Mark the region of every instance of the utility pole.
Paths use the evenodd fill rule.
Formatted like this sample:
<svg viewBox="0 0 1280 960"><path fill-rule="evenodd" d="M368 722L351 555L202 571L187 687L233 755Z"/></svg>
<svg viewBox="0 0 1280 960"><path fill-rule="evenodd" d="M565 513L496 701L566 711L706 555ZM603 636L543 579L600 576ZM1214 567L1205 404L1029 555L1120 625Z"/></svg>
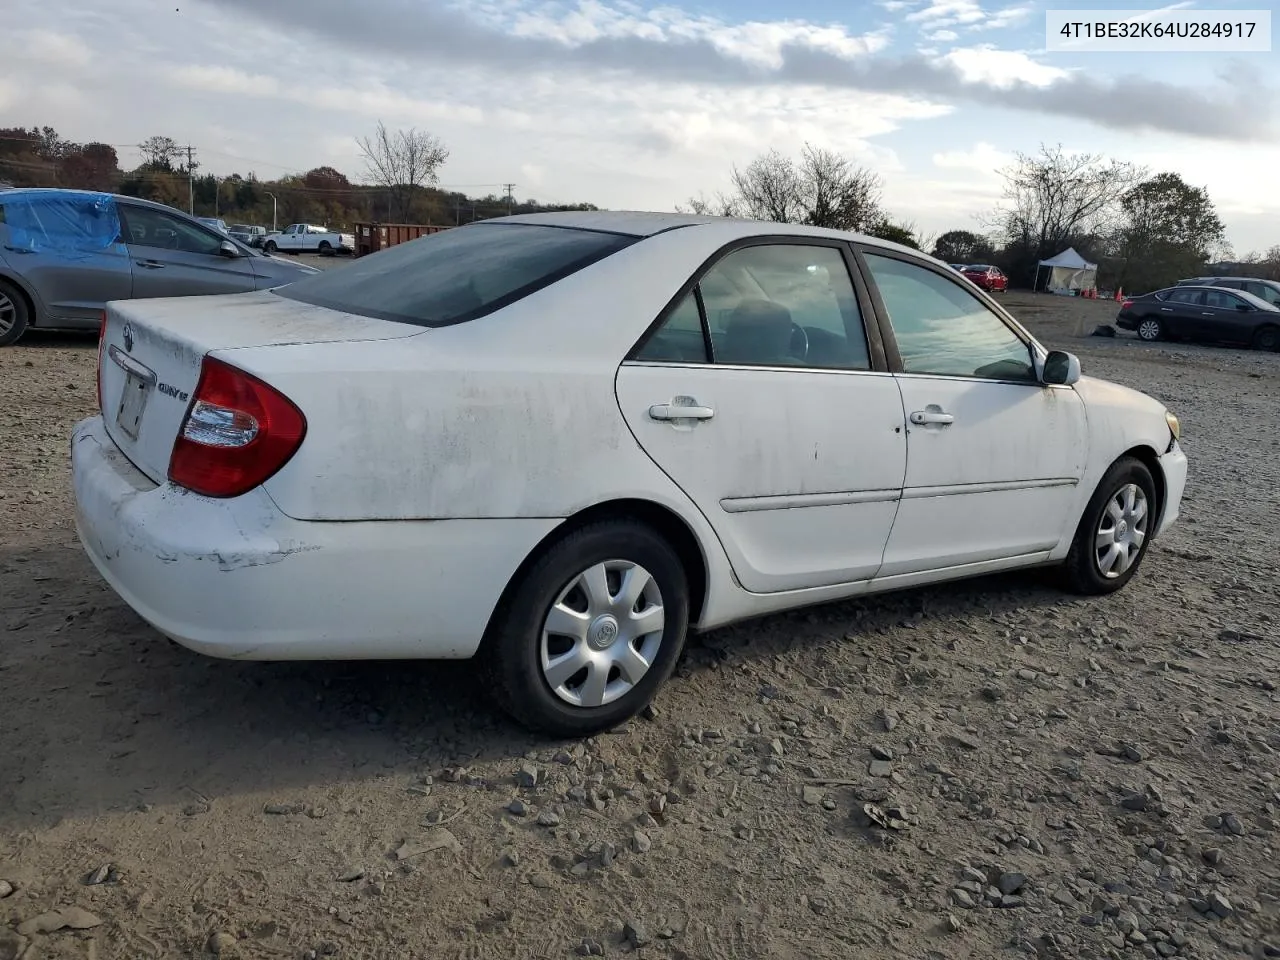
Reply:
<svg viewBox="0 0 1280 960"><path fill-rule="evenodd" d="M515 185L513 182L505 184L507 200L507 211L509 216L513 211L513 196L512 192Z"/></svg>
<svg viewBox="0 0 1280 960"><path fill-rule="evenodd" d="M194 148L189 144L185 147L187 155L187 168L189 187L189 213L194 217L194 185L193 181L194 171Z"/></svg>
<svg viewBox="0 0 1280 960"><path fill-rule="evenodd" d="M264 194L272 199L273 205L272 228L272 232L277 231L277 199L274 194L263 190Z"/></svg>

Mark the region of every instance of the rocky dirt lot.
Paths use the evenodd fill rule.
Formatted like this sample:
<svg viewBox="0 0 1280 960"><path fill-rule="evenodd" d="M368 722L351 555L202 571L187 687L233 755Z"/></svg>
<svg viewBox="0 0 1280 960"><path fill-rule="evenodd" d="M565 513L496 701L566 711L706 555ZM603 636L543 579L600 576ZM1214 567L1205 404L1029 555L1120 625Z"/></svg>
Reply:
<svg viewBox="0 0 1280 960"><path fill-rule="evenodd" d="M1137 580L1117 596L1088 601L1061 594L1041 575L1005 576L776 616L694 639L681 668L645 718L585 743L549 743L529 737L492 711L465 664L246 664L203 659L158 637L105 588L76 544L68 479L68 430L95 406L92 339L35 335L0 356L0 958L397 957L907 958L1280 957L1279 595L1274 539L1280 515L1280 356L1079 336L1114 315L1114 304L1010 294L1009 305L1049 343L1080 353L1086 372L1127 383L1165 400L1182 418L1192 472L1181 523L1154 548Z"/></svg>

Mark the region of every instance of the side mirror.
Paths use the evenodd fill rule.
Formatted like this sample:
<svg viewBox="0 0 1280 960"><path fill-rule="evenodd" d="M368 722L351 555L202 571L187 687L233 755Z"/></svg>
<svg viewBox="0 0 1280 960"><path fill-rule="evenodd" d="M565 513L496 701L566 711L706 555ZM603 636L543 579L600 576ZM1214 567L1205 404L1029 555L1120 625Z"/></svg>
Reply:
<svg viewBox="0 0 1280 960"><path fill-rule="evenodd" d="M1070 385L1076 383L1081 377L1080 360L1073 354L1057 350L1049 352L1044 362L1042 374L1042 382L1051 385Z"/></svg>
<svg viewBox="0 0 1280 960"><path fill-rule="evenodd" d="M242 256L241 252L235 244L227 240L221 242L219 249L219 255L229 258L238 258Z"/></svg>

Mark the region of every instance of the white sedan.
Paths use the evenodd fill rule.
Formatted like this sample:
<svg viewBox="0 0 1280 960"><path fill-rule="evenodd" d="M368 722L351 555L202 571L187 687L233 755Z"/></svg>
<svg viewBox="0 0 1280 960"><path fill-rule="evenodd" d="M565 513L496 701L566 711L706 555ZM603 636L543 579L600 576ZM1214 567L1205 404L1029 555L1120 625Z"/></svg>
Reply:
<svg viewBox="0 0 1280 960"><path fill-rule="evenodd" d="M823 229L689 216L592 212L510 217L443 231L267 293L112 303L105 314L99 361L100 414L76 425L72 453L79 537L101 575L144 619L181 644L208 655L240 659L477 658L503 707L528 725L556 735L582 736L617 724L649 703L678 660L687 631L841 598L1018 568L1057 564L1074 591L1105 595L1130 581L1151 544L1177 517L1187 471L1177 419L1154 398L1081 375L1075 356L1045 349L1000 306L941 262L883 241Z"/></svg>

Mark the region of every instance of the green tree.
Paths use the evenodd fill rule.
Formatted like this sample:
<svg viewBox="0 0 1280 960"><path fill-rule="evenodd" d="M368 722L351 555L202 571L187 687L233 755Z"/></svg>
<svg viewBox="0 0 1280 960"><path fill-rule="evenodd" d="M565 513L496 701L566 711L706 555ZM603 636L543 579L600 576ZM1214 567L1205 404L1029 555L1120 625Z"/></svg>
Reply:
<svg viewBox="0 0 1280 960"><path fill-rule="evenodd" d="M986 237L970 231L957 229L945 232L938 237L932 250L932 256L950 263L979 263L988 262L994 258L995 252L993 245Z"/></svg>
<svg viewBox="0 0 1280 960"><path fill-rule="evenodd" d="M1143 181L1122 195L1120 202L1123 218L1118 234L1118 253L1122 262L1120 280L1129 289L1157 289L1197 273L1225 244L1225 228L1206 189L1188 185L1177 172L1164 172Z"/></svg>
<svg viewBox="0 0 1280 960"><path fill-rule="evenodd" d="M873 225L865 231L870 236L916 249L920 249L920 245L912 228L906 225L897 224L885 219Z"/></svg>

